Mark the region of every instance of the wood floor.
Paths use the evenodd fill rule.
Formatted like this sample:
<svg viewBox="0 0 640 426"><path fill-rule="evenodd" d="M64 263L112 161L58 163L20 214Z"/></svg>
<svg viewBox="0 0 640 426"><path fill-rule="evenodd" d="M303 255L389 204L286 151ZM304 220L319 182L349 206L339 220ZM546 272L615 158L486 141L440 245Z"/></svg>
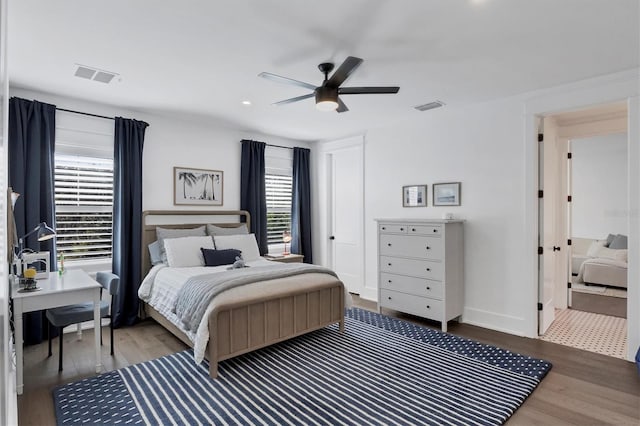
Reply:
<svg viewBox="0 0 640 426"><path fill-rule="evenodd" d="M545 359L553 363L553 368L541 384L509 421L508 425L640 425L640 379L633 363L609 357L562 346L537 339L523 338L464 324L452 323L448 324L450 333L508 349L515 352ZM65 335L64 371L58 375L57 345L54 345L54 356L47 358L47 342L25 348L25 393L18 398L19 419L20 425L55 425L53 402L51 391L57 385L78 380L94 374L93 337L92 331L86 331L81 341L77 340L75 333ZM128 328L117 329L115 333L116 353L114 357L109 356L108 333L104 333L105 341L102 356L105 369L112 370L173 353L185 349L185 345L150 319ZM383 313L437 329L440 324L389 311ZM375 310L374 303L354 297L355 306Z"/></svg>

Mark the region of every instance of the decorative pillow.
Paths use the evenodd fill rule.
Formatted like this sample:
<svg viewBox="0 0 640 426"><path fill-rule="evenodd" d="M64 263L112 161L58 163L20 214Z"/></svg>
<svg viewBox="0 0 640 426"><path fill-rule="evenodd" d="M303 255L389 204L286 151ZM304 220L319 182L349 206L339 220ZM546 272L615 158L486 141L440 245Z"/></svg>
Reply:
<svg viewBox="0 0 640 426"><path fill-rule="evenodd" d="M236 261L236 257L241 257L241 251L234 249L217 250L211 249L201 248L202 254L204 258L205 266L213 266L228 265L232 264Z"/></svg>
<svg viewBox="0 0 640 426"><path fill-rule="evenodd" d="M248 230L246 224L242 224L237 227L220 227L209 223L206 227L208 235L214 236L223 235L231 235L248 234Z"/></svg>
<svg viewBox="0 0 640 426"><path fill-rule="evenodd" d="M204 225L196 228L191 228L173 229L157 227L156 230L157 239L160 245L162 260L165 264L167 262L167 258L165 248L164 240L166 239L186 237L193 236L206 236L206 228Z"/></svg>
<svg viewBox="0 0 640 426"><path fill-rule="evenodd" d="M156 241L152 243L148 245L148 246L150 257L151 264L154 266L163 263L162 256L161 246L159 241Z"/></svg>
<svg viewBox="0 0 640 426"><path fill-rule="evenodd" d="M208 236L200 237L169 238L164 241L168 265L171 267L185 267L204 266L205 264L201 249L202 248L214 249L213 239Z"/></svg>
<svg viewBox="0 0 640 426"><path fill-rule="evenodd" d="M601 247L598 252L596 257L601 258L616 260L622 262L628 262L628 249L614 249L603 247Z"/></svg>
<svg viewBox="0 0 640 426"><path fill-rule="evenodd" d="M216 248L220 250L225 249L236 249L241 251L243 259L248 262L259 259L260 255L257 243L254 234L246 234L242 235L230 235L214 236Z"/></svg>
<svg viewBox="0 0 640 426"><path fill-rule="evenodd" d="M586 254L589 257L598 257L599 250L605 246L606 240L596 240L591 243L591 244Z"/></svg>
<svg viewBox="0 0 640 426"><path fill-rule="evenodd" d="M616 236L615 234L608 234L607 238L606 239L605 247L609 247L611 243L612 243Z"/></svg>
<svg viewBox="0 0 640 426"><path fill-rule="evenodd" d="M609 246L609 248L614 249L628 249L628 241L627 236L621 234L617 234Z"/></svg>

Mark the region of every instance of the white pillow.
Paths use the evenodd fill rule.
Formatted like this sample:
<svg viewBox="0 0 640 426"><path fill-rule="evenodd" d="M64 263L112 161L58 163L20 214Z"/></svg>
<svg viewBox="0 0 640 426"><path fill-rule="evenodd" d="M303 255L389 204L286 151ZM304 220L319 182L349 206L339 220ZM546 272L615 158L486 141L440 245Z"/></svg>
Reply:
<svg viewBox="0 0 640 426"><path fill-rule="evenodd" d="M172 238L164 240L164 244L169 267L186 267L203 266L206 265L200 248L214 249L213 239L208 236L192 236L190 237Z"/></svg>
<svg viewBox="0 0 640 426"><path fill-rule="evenodd" d="M259 259L260 257L259 249L254 234L243 234L241 235L222 235L214 236L215 245L217 250L230 249L236 249L241 251L242 257L245 261L250 261Z"/></svg>
<svg viewBox="0 0 640 426"><path fill-rule="evenodd" d="M591 244L586 254L589 257L599 257L598 254L601 248L605 248L606 240L596 240L591 243Z"/></svg>
<svg viewBox="0 0 640 426"><path fill-rule="evenodd" d="M628 262L628 249L610 249L605 247L601 247L598 252L596 257L609 259L616 260L622 262Z"/></svg>

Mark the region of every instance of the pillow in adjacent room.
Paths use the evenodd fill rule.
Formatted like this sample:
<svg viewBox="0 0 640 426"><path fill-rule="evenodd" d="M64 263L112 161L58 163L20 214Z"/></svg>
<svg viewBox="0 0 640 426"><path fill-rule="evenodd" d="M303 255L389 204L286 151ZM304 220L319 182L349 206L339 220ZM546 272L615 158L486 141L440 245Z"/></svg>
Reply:
<svg viewBox="0 0 640 426"><path fill-rule="evenodd" d="M609 248L614 249L627 249L628 245L627 236L621 234L617 234L609 246Z"/></svg>
<svg viewBox="0 0 640 426"><path fill-rule="evenodd" d="M157 227L156 230L157 239L160 244L161 255L162 257L162 261L166 263L167 258L166 257L165 246L164 242L166 239L186 237L193 236L206 236L206 228L204 225L196 228L188 228L174 229Z"/></svg>
<svg viewBox="0 0 640 426"><path fill-rule="evenodd" d="M148 245L148 246L150 257L151 264L154 266L157 265L164 263L162 259L162 255L161 246L159 241L156 241L152 243Z"/></svg>
<svg viewBox="0 0 640 426"><path fill-rule="evenodd" d="M248 262L259 259L260 255L257 243L254 234L245 234L241 235L226 235L214 236L215 245L218 250L227 249L236 249L241 251L243 259Z"/></svg>
<svg viewBox="0 0 640 426"><path fill-rule="evenodd" d="M169 238L164 241L168 265L171 267L191 267L204 266L205 264L201 248L214 249L213 239L208 236L173 238Z"/></svg>
<svg viewBox="0 0 640 426"><path fill-rule="evenodd" d="M211 224L207 224L206 228L207 230L207 234L211 236L227 235L231 235L248 234L248 230L246 224L242 224L236 227L221 227Z"/></svg>
<svg viewBox="0 0 640 426"><path fill-rule="evenodd" d="M604 247L606 240L594 240L587 251L586 255L589 257L598 257L598 254L601 248L605 248Z"/></svg>
<svg viewBox="0 0 640 426"><path fill-rule="evenodd" d="M606 239L605 247L609 247L611 243L612 243L616 236L615 234L608 234L607 238Z"/></svg>
<svg viewBox="0 0 640 426"><path fill-rule="evenodd" d="M204 258L205 266L213 266L228 265L233 264L236 260L236 258L241 256L240 250L232 249L217 250L213 249L201 248L201 251Z"/></svg>

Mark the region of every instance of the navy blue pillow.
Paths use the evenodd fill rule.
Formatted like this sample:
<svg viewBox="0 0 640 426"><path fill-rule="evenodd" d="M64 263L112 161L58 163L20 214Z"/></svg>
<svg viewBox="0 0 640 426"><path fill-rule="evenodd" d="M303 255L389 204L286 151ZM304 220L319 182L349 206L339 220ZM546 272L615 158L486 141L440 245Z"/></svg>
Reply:
<svg viewBox="0 0 640 426"><path fill-rule="evenodd" d="M205 266L213 266L228 265L232 264L236 261L236 257L241 256L241 251L234 249L228 249L220 250L201 248L202 253L205 261Z"/></svg>

